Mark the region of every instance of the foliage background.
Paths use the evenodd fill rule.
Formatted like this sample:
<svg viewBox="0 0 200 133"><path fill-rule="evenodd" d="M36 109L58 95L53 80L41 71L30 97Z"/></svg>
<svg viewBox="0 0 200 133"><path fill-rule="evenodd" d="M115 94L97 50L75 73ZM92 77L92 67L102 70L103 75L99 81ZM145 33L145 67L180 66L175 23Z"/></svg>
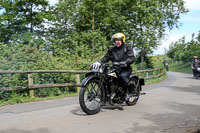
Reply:
<svg viewBox="0 0 200 133"><path fill-rule="evenodd" d="M59 70L89 70L89 65L103 57L109 47L113 46L113 42L111 41L112 35L118 32L124 33L126 37L126 43L134 49L136 59L133 65L134 70L139 69L145 69L152 68L156 65L151 57L153 50L160 44L160 40L164 37L166 28L171 29L179 26L178 20L181 14L189 12L184 6L183 0L98 0L59 0L58 4L51 6L47 0L40 0L36 1L32 0L14 0L10 1L6 0L0 0L0 70ZM67 74L60 75L56 74L53 75L45 74L34 75L35 79L34 80L35 83L65 83L74 82L75 76ZM27 75L0 75L0 87L23 85L27 85ZM42 89L37 92L37 96L41 97L49 95L58 95L70 91L75 91L75 88L56 88L52 89ZM0 92L0 99L8 99L13 96L18 95L27 95L23 92L15 93L10 93ZM182 59L188 56L179 56L178 54L173 58ZM171 48L168 55L175 55ZM193 44L190 46L195 48L199 47ZM191 54L189 50L187 54Z"/></svg>

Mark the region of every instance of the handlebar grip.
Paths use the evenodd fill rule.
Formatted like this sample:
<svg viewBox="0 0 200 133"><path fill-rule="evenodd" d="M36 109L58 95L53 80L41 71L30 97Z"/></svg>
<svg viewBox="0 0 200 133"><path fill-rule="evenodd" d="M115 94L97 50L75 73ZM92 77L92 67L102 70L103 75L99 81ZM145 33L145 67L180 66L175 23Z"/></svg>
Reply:
<svg viewBox="0 0 200 133"><path fill-rule="evenodd" d="M113 62L113 66L116 67L127 67L127 64L122 64L118 62Z"/></svg>

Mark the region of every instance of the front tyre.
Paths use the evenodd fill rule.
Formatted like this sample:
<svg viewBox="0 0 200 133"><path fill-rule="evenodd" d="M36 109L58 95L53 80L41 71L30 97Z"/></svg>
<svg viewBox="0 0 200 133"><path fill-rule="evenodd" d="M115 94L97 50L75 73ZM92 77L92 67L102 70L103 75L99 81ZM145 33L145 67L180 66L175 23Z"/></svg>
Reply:
<svg viewBox="0 0 200 133"><path fill-rule="evenodd" d="M99 113L101 108L101 105L103 97L103 86L100 85L100 80L96 79L91 79L86 85L86 86L81 88L79 95L79 102L82 109L86 114L91 115Z"/></svg>
<svg viewBox="0 0 200 133"><path fill-rule="evenodd" d="M135 78L131 78L133 79L130 79L130 86L131 90L128 91L130 92L129 95L130 97L128 101L126 101L126 104L130 106L135 105L137 102L139 98L140 94L140 89L141 91L140 87L141 87L139 83L138 84L139 80Z"/></svg>

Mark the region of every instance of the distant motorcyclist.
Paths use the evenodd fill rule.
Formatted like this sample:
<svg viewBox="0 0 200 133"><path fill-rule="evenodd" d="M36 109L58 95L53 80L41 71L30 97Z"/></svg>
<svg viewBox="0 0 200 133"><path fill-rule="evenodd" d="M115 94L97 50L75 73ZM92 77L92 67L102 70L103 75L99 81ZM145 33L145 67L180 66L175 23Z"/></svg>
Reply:
<svg viewBox="0 0 200 133"><path fill-rule="evenodd" d="M194 56L193 59L192 64L191 62L191 67L193 72L193 76L196 77L197 72L197 68L200 67L200 61L198 60L198 56Z"/></svg>
<svg viewBox="0 0 200 133"><path fill-rule="evenodd" d="M111 61L113 63L117 63L123 65L127 66L126 67L122 67L120 72L118 76L123 81L126 91L127 92L125 96L125 100L128 101L129 99L128 91L132 89L129 89L129 76L130 76L132 72L132 68L131 65L134 61L134 56L133 49L125 44L125 35L122 33L117 33L112 36L112 40L115 44L116 45L110 48L109 49L104 57L99 61L95 62L92 66L94 67L98 67L103 63L105 63Z"/></svg>
<svg viewBox="0 0 200 133"><path fill-rule="evenodd" d="M169 71L168 64L166 60L167 59L164 59L163 64L166 69L167 73Z"/></svg>

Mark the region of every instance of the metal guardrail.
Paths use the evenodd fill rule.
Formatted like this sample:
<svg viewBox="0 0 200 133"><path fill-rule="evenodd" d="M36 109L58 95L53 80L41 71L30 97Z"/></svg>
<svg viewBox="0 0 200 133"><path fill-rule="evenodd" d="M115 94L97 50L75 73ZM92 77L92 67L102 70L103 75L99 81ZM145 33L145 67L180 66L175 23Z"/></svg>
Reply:
<svg viewBox="0 0 200 133"><path fill-rule="evenodd" d="M13 71L8 70L4 71L0 70L0 74L28 74L28 84L27 86L23 86L5 87L1 87L0 90L1 91L21 90L29 90L29 94L30 96L34 96L34 89L45 88L62 87L67 87L76 86L79 93L80 89L80 85L81 87L80 80L80 74L85 74L91 71L83 70L48 70L28 70L24 71L20 70ZM32 75L33 77L32 73L69 73L76 74L76 83L71 83L53 84L33 84L33 80ZM133 75L134 74L138 75L137 74L141 77L142 77L147 80L149 79L156 78L157 78L163 75L163 68L156 68L158 69L144 70L133 71ZM150 76L150 72L154 73L152 74L151 75L153 76ZM144 74L143 75L143 76L140 75ZM157 72L158 74L155 73Z"/></svg>

